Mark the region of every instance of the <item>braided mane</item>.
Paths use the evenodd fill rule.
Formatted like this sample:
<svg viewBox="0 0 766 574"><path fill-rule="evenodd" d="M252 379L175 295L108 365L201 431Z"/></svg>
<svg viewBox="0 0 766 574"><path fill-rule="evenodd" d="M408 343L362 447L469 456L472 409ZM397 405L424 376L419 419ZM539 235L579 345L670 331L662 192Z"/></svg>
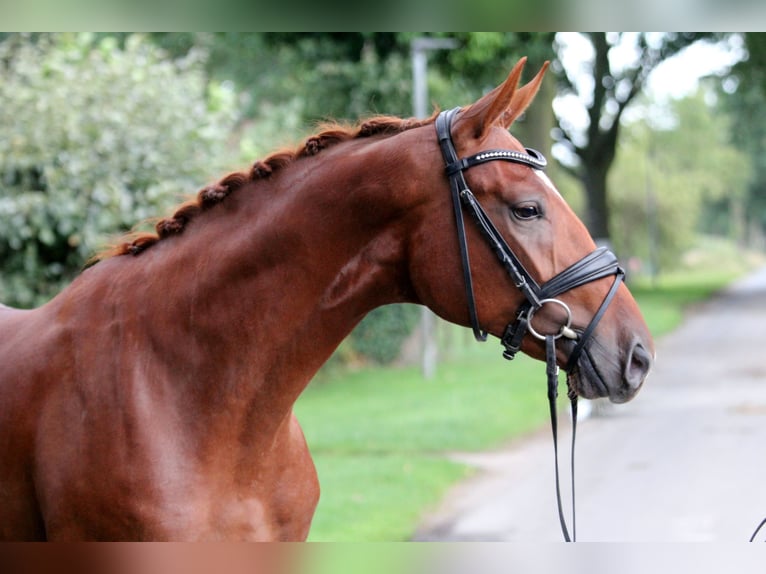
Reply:
<svg viewBox="0 0 766 574"><path fill-rule="evenodd" d="M229 195L251 182L269 178L274 173L284 168L299 158L316 155L324 149L345 141L381 135L391 135L428 124L434 121L436 113L429 118L423 119L405 119L389 116L375 116L355 126L347 126L335 123L322 124L320 132L309 137L295 149L278 151L261 160L256 161L248 172L238 172L230 173L216 183L200 190L195 197L183 203L176 208L172 216L161 219L155 224L155 232L133 232L124 236L114 245L96 254L91 261L94 263L110 257L124 255L138 255L162 239L182 233L190 221L222 201Z"/></svg>

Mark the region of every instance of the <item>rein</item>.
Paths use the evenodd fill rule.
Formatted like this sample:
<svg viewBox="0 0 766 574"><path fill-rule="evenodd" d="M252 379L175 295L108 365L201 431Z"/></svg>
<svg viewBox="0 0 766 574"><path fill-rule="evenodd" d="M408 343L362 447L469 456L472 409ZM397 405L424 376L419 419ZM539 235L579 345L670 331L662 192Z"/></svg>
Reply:
<svg viewBox="0 0 766 574"><path fill-rule="evenodd" d="M757 527L753 533L749 540L749 542L753 542L758 534L758 533L766 524L766 518L764 518Z"/></svg>
<svg viewBox="0 0 766 574"><path fill-rule="evenodd" d="M568 379L573 425L571 455L573 537L570 538L562 507L559 481L556 400L558 392L558 371L555 342L563 337L575 343L564 368L569 376L577 366L580 355L615 295L625 275L613 253L605 248L598 248L541 285L529 273L502 236L467 185L463 172L472 167L491 161L506 161L524 165L532 169L541 170L548 164L543 155L533 149L526 149L526 153L513 150L497 149L486 150L462 159L458 157L451 135L451 125L460 108L439 113L435 126L450 185L470 321L476 341L485 342L489 334L481 328L475 301L463 209L468 211L513 282L525 298L516 313L515 319L508 324L501 339L504 359L512 360L520 350L523 338L528 334L546 342L546 368L555 462L556 493L559 517L564 538L567 542L576 540L574 488L574 455L577 413L577 392ZM586 328L579 332L571 327L572 313L568 306L556 296L582 285L613 275L615 279L605 298ZM558 305L566 312L567 319L557 334L541 334L531 325L534 314L547 304Z"/></svg>

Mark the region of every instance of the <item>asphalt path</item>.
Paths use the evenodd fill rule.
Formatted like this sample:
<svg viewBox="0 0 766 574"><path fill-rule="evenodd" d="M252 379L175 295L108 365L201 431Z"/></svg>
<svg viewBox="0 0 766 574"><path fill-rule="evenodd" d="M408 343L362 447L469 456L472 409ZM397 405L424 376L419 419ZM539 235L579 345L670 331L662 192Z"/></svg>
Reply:
<svg viewBox="0 0 766 574"><path fill-rule="evenodd" d="M691 312L677 330L657 341L658 362L637 397L626 405L610 406L578 424L576 459L577 541L654 542L746 542L766 513L766 283L766 267L740 281ZM545 542L562 540L555 503L552 444L549 430L542 430L497 452L453 455L455 459L477 466L477 475L454 488L440 506L427 516L415 536L415 540ZM568 485L568 442L570 430L567 417L561 417L562 475ZM570 502L569 488L564 488L565 506ZM757 540L766 540L765 528Z"/></svg>

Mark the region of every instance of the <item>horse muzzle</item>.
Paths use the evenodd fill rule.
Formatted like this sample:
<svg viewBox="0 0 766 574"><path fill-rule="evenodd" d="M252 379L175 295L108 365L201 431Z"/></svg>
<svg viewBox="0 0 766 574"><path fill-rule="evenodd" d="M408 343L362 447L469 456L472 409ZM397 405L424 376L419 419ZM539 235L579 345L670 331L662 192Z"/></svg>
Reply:
<svg viewBox="0 0 766 574"><path fill-rule="evenodd" d="M641 340L636 337L622 353L606 349L600 342L598 337L593 337L580 355L576 364L568 372L568 382L578 395L588 399L607 398L614 403L626 403L638 393L649 373L654 361L652 354ZM617 361L609 358L616 356L622 357Z"/></svg>

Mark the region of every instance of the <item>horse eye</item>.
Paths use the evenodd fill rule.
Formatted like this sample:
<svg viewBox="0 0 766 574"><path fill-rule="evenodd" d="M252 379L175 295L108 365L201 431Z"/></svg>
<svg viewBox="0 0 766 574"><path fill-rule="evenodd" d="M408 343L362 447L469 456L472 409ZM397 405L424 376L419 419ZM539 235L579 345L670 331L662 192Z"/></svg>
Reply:
<svg viewBox="0 0 766 574"><path fill-rule="evenodd" d="M512 207L512 212L515 217L521 220L529 220L534 219L540 217L540 212L537 206L533 204L523 204Z"/></svg>

